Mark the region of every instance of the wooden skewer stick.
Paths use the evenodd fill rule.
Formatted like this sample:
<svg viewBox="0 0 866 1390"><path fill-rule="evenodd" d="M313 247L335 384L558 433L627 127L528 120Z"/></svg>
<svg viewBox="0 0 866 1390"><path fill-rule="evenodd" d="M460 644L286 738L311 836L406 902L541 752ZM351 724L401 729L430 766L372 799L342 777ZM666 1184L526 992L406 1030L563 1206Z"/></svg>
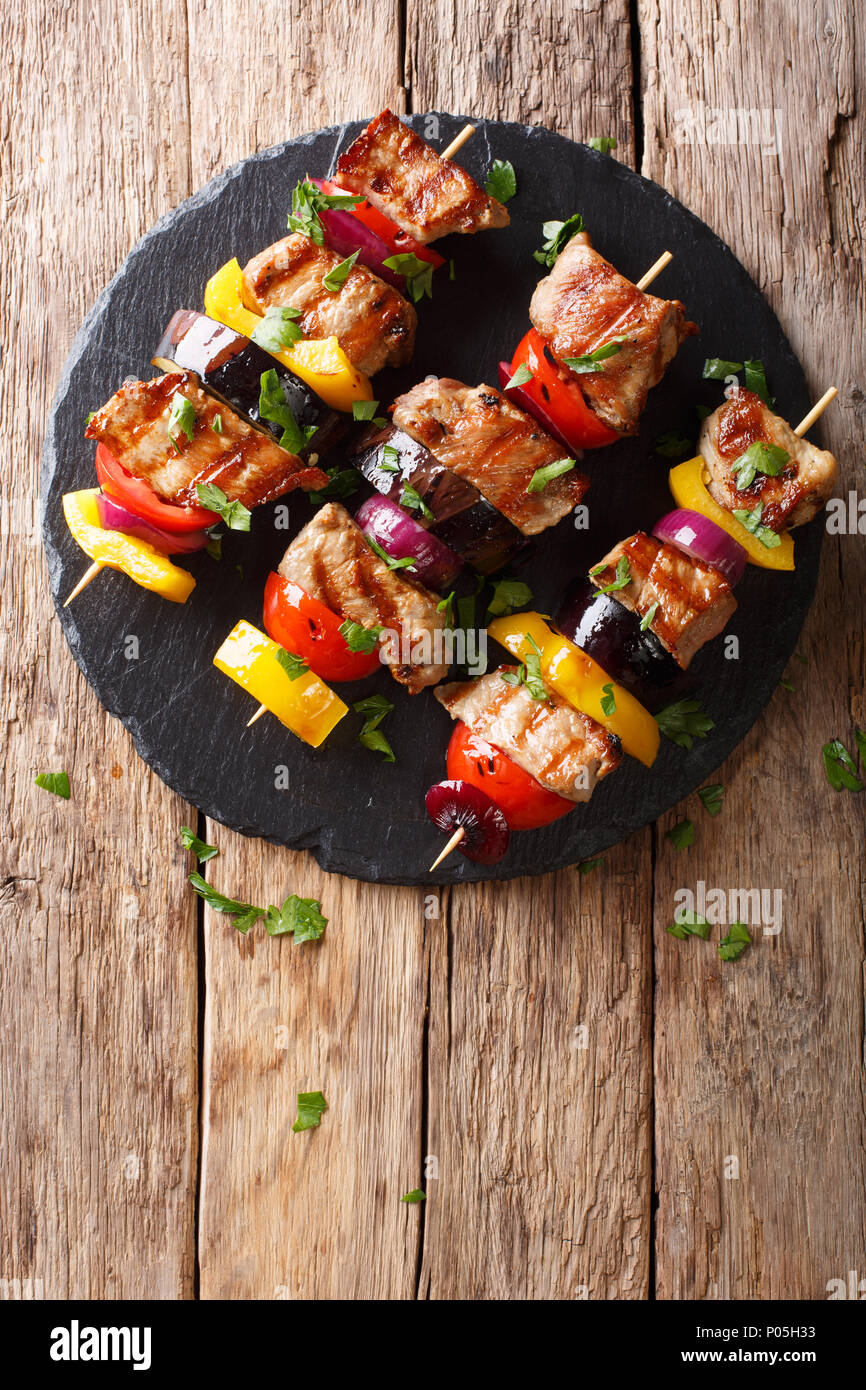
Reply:
<svg viewBox="0 0 866 1390"><path fill-rule="evenodd" d="M474 134L475 127L467 123L445 150L442 152L440 157L444 159L451 159Z"/></svg>
<svg viewBox="0 0 866 1390"><path fill-rule="evenodd" d="M267 706L262 703L247 724L248 728L267 712Z"/></svg>
<svg viewBox="0 0 866 1390"><path fill-rule="evenodd" d="M67 607L96 577L103 567L99 562L94 562L85 573L64 602L63 607Z"/></svg>
<svg viewBox="0 0 866 1390"><path fill-rule="evenodd" d="M636 289L644 291L661 272L673 259L673 254L666 250L647 271L636 284Z"/></svg>
<svg viewBox="0 0 866 1390"><path fill-rule="evenodd" d="M451 837L437 858L435 859L428 872L432 872L457 846L465 836L465 827L460 826Z"/></svg>
<svg viewBox="0 0 866 1390"><path fill-rule="evenodd" d="M822 396L793 431L798 437L803 437L811 427L824 412L829 405L838 395L838 389L832 385Z"/></svg>

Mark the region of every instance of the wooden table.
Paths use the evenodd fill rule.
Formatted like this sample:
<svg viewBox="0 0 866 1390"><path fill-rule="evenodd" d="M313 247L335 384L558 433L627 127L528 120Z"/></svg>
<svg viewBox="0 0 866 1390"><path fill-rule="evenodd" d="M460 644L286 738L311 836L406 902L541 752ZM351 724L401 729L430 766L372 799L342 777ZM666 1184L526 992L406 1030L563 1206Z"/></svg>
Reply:
<svg viewBox="0 0 866 1390"><path fill-rule="evenodd" d="M351 6L284 0L265 8L239 0L102 1L59 7L44 0L11 0L2 88L5 248L0 268L3 329L2 626L6 741L2 827L2 1260L5 1292L109 1298L824 1298L829 1279L864 1275L864 797L829 789L820 745L864 725L864 537L831 536L792 678L721 772L725 811L712 821L694 799L608 854L601 870L425 895L325 876L310 858L203 825L222 850L209 875L218 887L259 902L293 892L322 898L331 925L319 948L238 935L189 891L178 829L196 816L138 760L125 729L105 715L72 661L52 611L34 514L42 428L61 367L81 318L144 230L221 168L295 133L380 110L445 110L545 124L578 139L615 134L616 156L662 184L723 235L765 291L802 359L815 396L831 381L841 390L820 431L842 463L841 494L864 493L864 103L855 104L855 52L863 66L863 21L853 0L742 10L734 0L548 0L358 0ZM670 937L674 890L703 881L710 886L782 888L783 929L728 966L711 945ZM331 1107L315 1134L292 1135L296 1091L322 1088ZM63 767L71 774L73 800L61 803L32 785L35 772ZM698 825L694 848L678 855L663 833L685 813ZM399 1201L413 1186L427 1188L425 1207Z"/></svg>

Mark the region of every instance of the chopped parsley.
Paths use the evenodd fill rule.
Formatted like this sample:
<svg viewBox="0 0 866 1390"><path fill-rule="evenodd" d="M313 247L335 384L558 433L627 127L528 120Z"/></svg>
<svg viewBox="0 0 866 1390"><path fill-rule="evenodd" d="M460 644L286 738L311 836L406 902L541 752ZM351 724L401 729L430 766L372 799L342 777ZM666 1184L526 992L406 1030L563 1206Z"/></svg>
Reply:
<svg viewBox="0 0 866 1390"><path fill-rule="evenodd" d="M508 671L501 673L501 680L515 686L524 685L532 698L540 702L549 702L549 695L541 675L541 650L530 634L525 633L525 639L533 650L527 653L523 662L518 665L516 671Z"/></svg>
<svg viewBox="0 0 866 1390"><path fill-rule="evenodd" d="M456 267L453 258L448 261L448 268L449 280L453 282L456 280Z"/></svg>
<svg viewBox="0 0 866 1390"><path fill-rule="evenodd" d="M180 833L180 842L183 848L191 851L199 862L206 862L220 854L218 847L208 844L196 836L194 832L187 826L182 826Z"/></svg>
<svg viewBox="0 0 866 1390"><path fill-rule="evenodd" d="M310 668L300 656L287 650L280 646L274 655L278 663L288 676L289 680L293 682L308 672Z"/></svg>
<svg viewBox="0 0 866 1390"><path fill-rule="evenodd" d="M545 239L542 249L533 253L534 259L541 265L551 268L567 243L584 229L583 217L577 212L564 222L553 220L545 222L542 229Z"/></svg>
<svg viewBox="0 0 866 1390"><path fill-rule="evenodd" d="M380 625L370 628L366 628L359 624L347 619L340 625L339 630L351 652L369 654L375 650L383 629Z"/></svg>
<svg viewBox="0 0 866 1390"><path fill-rule="evenodd" d="M223 423L221 414L217 413L212 420L211 427L214 432L218 434L223 434Z"/></svg>
<svg viewBox="0 0 866 1390"><path fill-rule="evenodd" d="M387 762L395 763L395 756L390 744L379 727L383 719L393 711L394 705L382 694L374 694L353 704L353 709L364 717L364 724L358 736L362 745L372 751L381 752Z"/></svg>
<svg viewBox="0 0 866 1390"><path fill-rule="evenodd" d="M506 203L516 194L517 188L515 171L510 161L498 159L493 161L484 187L487 194L501 203Z"/></svg>
<svg viewBox="0 0 866 1390"><path fill-rule="evenodd" d="M292 208L287 219L288 231L304 233L318 246L324 245L324 232L318 213L326 209L351 209L364 201L363 195L357 195L349 193L337 195L323 193L311 181L303 180L294 188L292 196Z"/></svg>
<svg viewBox="0 0 866 1390"><path fill-rule="evenodd" d="M213 483L198 483L196 487L196 494L203 507L218 514L230 530L249 532L252 513L239 500L229 501L225 493Z"/></svg>
<svg viewBox="0 0 866 1390"><path fill-rule="evenodd" d="M445 627L449 628L453 627L455 591L452 590L449 594L437 603L436 607L438 611L444 614Z"/></svg>
<svg viewBox="0 0 866 1390"><path fill-rule="evenodd" d="M425 295L432 299L432 279L434 267L432 262L421 259L413 253L399 253L382 260L383 265L404 277L406 282L406 293L413 303L418 303Z"/></svg>
<svg viewBox="0 0 866 1390"><path fill-rule="evenodd" d="M774 399L770 397L763 363L757 359L747 359L744 364L745 384L746 388L756 394L768 407L772 407L775 403Z"/></svg>
<svg viewBox="0 0 866 1390"><path fill-rule="evenodd" d="M229 898L215 890L197 871L188 875L189 881L195 890L213 910L229 915L232 919L232 926L245 935L258 919L265 916L265 909L245 902Z"/></svg>
<svg viewBox="0 0 866 1390"><path fill-rule="evenodd" d="M839 739L834 739L822 746L822 752L826 777L834 791L846 790L856 792L863 791L863 784L856 774L856 766L849 752ZM857 739L858 747L863 752L862 735Z"/></svg>
<svg viewBox="0 0 866 1390"><path fill-rule="evenodd" d="M795 693L796 688L793 682L787 678L783 677L779 679L779 686L781 687L790 693Z"/></svg>
<svg viewBox="0 0 866 1390"><path fill-rule="evenodd" d="M382 459L378 466L384 471L392 473L399 471L399 460L400 456L397 448L390 444L384 444L382 451Z"/></svg>
<svg viewBox="0 0 866 1390"><path fill-rule="evenodd" d="M743 369L743 363L716 358L707 358L704 364L702 374L703 379L716 380L724 380L728 377L735 375Z"/></svg>
<svg viewBox="0 0 866 1390"><path fill-rule="evenodd" d="M591 137L588 142L590 148L604 154L606 154L617 147L617 141L616 137L601 136L603 137Z"/></svg>
<svg viewBox="0 0 866 1390"><path fill-rule="evenodd" d="M599 364L620 352L626 335L618 335L591 352L577 357L566 357L561 360L576 374L585 374L598 370Z"/></svg>
<svg viewBox="0 0 866 1390"><path fill-rule="evenodd" d="M621 555L618 559L614 579L610 584L599 588L599 593L604 594L623 590L631 581L629 562L625 555ZM589 573L594 576L602 572L607 566L602 564Z"/></svg>
<svg viewBox="0 0 866 1390"><path fill-rule="evenodd" d="M206 552L210 558L218 562L222 560L222 546L223 536L221 533L212 535L206 547Z"/></svg>
<svg viewBox="0 0 866 1390"><path fill-rule="evenodd" d="M694 443L680 431L668 431L658 437L653 448L653 452L663 457L674 459L681 459L694 452Z"/></svg>
<svg viewBox="0 0 866 1390"><path fill-rule="evenodd" d="M35 784L40 788L48 791L55 795L67 800L71 798L71 792L68 774L63 772L38 774L34 779Z"/></svg>
<svg viewBox="0 0 866 1390"><path fill-rule="evenodd" d="M376 414L379 404L377 400L355 400L352 404L353 421L360 422L373 421L381 427L387 422L383 419L377 418Z"/></svg>
<svg viewBox="0 0 866 1390"><path fill-rule="evenodd" d="M732 515L768 549L777 548L781 543L781 536L770 528L762 525L761 520L765 503L761 500L753 510L733 510Z"/></svg>
<svg viewBox="0 0 866 1390"><path fill-rule="evenodd" d="M695 832L693 822L686 817L666 832L666 836L678 851L689 847L693 844Z"/></svg>
<svg viewBox="0 0 866 1390"><path fill-rule="evenodd" d="M640 631L646 631L651 625L655 617L660 602L656 599L650 607L642 617L639 626Z"/></svg>
<svg viewBox="0 0 866 1390"><path fill-rule="evenodd" d="M301 330L294 320L300 317L301 311L288 306L269 306L266 311L261 323L257 325L251 336L251 340L266 351L274 353L289 347L303 337Z"/></svg>
<svg viewBox="0 0 866 1390"><path fill-rule="evenodd" d="M404 569L415 571L417 566L411 556L396 558L389 555L379 543L371 536L365 534L364 539L371 550L392 570Z"/></svg>
<svg viewBox="0 0 866 1390"><path fill-rule="evenodd" d="M655 716L661 732L675 744L688 750L692 748L695 738L705 738L714 726L714 722L703 711L699 699L683 699L666 707Z"/></svg>
<svg viewBox="0 0 866 1390"><path fill-rule="evenodd" d="M415 488L406 483L403 488L400 499L401 505L410 510L420 511L425 520L432 521L435 516Z"/></svg>
<svg viewBox="0 0 866 1390"><path fill-rule="evenodd" d="M192 402L177 390L172 397L171 402L168 423L168 434L172 443L177 447L177 439L179 432L185 433L188 441L192 442L195 428L196 416Z"/></svg>
<svg viewBox="0 0 866 1390"><path fill-rule="evenodd" d="M707 813L714 817L718 815L722 808L725 790L723 784L710 784L698 790L698 795Z"/></svg>
<svg viewBox="0 0 866 1390"><path fill-rule="evenodd" d="M697 936L704 940L708 939L710 935L710 925L705 918L687 909L682 909L675 914L674 923L665 929L677 939L684 940L691 936Z"/></svg>
<svg viewBox="0 0 866 1390"><path fill-rule="evenodd" d="M317 426L308 426L303 430L298 424L286 398L275 369L269 369L260 375L259 414L262 419L277 424L283 431L278 443L290 453L298 454L306 447L316 430Z"/></svg>
<svg viewBox="0 0 866 1390"><path fill-rule="evenodd" d="M515 579L506 577L492 581L493 593L487 608L487 618L509 615L516 610L526 607L532 601L532 590L525 582Z"/></svg>
<svg viewBox="0 0 866 1390"><path fill-rule="evenodd" d="M769 444L762 440L756 440L731 464L731 472L738 476L737 489L741 491L749 487L759 472L766 476L779 476L791 457L785 449L777 445Z"/></svg>
<svg viewBox="0 0 866 1390"><path fill-rule="evenodd" d="M310 491L307 495L311 505L317 505L332 500L343 500L353 495L358 490L359 482L358 474L354 468L342 468L338 465L334 465L324 470L329 480L325 487L316 491Z"/></svg>
<svg viewBox="0 0 866 1390"><path fill-rule="evenodd" d="M425 1192L417 1187L404 1195L401 1199L402 1203L417 1204L427 1200Z"/></svg>
<svg viewBox="0 0 866 1390"><path fill-rule="evenodd" d="M507 391L512 388L521 386L533 378L533 374L526 364L522 363L515 370L503 389Z"/></svg>
<svg viewBox="0 0 866 1390"><path fill-rule="evenodd" d="M566 457L550 463L535 470L526 488L527 493L535 493L543 491L549 482L571 471L575 466L576 462L574 458Z"/></svg>
<svg viewBox="0 0 866 1390"><path fill-rule="evenodd" d="M360 253L360 247L350 255L336 265L323 277L322 284L324 288L330 292L336 292L340 290L348 277L357 260Z"/></svg>
<svg viewBox="0 0 866 1390"><path fill-rule="evenodd" d="M306 941L319 939L323 935L328 919L322 915L320 900L292 895L286 898L281 908L270 906L267 911L265 926L267 933L272 936L292 934L294 946Z"/></svg>
<svg viewBox="0 0 866 1390"><path fill-rule="evenodd" d="M613 683L609 682L602 687L603 694L600 701L602 712L608 717L616 713L617 706L613 688Z"/></svg>
<svg viewBox="0 0 866 1390"><path fill-rule="evenodd" d="M581 875L585 876L589 874L603 862L603 856L582 861L578 865L578 870Z"/></svg>
<svg viewBox="0 0 866 1390"><path fill-rule="evenodd" d="M321 1091L297 1092L297 1104L298 1116L292 1126L293 1132L302 1132L319 1126L323 1113L329 1108Z"/></svg>
<svg viewBox="0 0 866 1390"><path fill-rule="evenodd" d="M719 943L718 948L720 959L726 962L735 961L751 943L751 936L745 924L737 921L730 925L728 933Z"/></svg>

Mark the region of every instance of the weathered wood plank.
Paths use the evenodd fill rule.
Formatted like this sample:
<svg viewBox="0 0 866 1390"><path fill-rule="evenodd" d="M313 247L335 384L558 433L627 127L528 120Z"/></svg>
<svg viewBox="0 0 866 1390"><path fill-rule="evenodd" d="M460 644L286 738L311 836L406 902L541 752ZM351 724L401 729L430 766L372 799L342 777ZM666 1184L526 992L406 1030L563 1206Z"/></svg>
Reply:
<svg viewBox="0 0 866 1390"><path fill-rule="evenodd" d="M2 177L6 234L0 276L4 382L0 403L8 466L1 473L0 575L4 600L0 672L5 720L0 890L3 1008L0 1228L1 1296L179 1298L193 1292L196 1137L196 912L184 890L183 857L175 844L186 809L138 759L123 728L104 714L71 659L50 604L38 533L38 464L43 423L64 356L84 313L137 237L186 192L186 90L175 81L187 62L183 3L139 8L103 0L86 8L16 2L5 9L6 66L2 86ZM33 786L34 773L62 768L71 773L72 801L62 802Z"/></svg>
<svg viewBox="0 0 866 1390"><path fill-rule="evenodd" d="M683 809L699 824L695 849L679 856L662 840L656 870L656 958L657 1294L665 1298L823 1298L829 1281L864 1265L864 1185L862 797L831 791L823 775L820 745L836 735L852 746L852 726L864 720L864 537L827 537L818 594L800 646L810 665L793 664L794 693L781 692L719 777L728 789L724 813L711 823L696 801ZM832 381L842 392L819 431L841 460L841 494L862 485L864 351L861 334L851 329L863 321L863 115L854 108L854 53L863 36L852 5L836 3L784 17L785 39L779 42L778 16L744 15L734 3L674 5L640 4L646 143L644 172L663 183L725 236L769 296L803 361L816 397ZM765 936L737 964L721 964L711 943L676 941L665 934L676 888L700 881L727 889L782 889L781 933ZM718 143L752 133L760 143ZM796 54L795 81L786 54Z"/></svg>
<svg viewBox="0 0 866 1390"><path fill-rule="evenodd" d="M426 1150L438 1165L439 1178L428 1181L421 1293L430 1298L505 1298L646 1297L649 1281L650 1171L650 837L647 831L610 853L590 878L573 871L507 885L454 890L444 922L431 921L431 1010L429 1044L429 1120ZM407 7L408 81L414 110L434 108L542 123L581 140L597 134L617 136L619 157L633 157L628 5L498 4L487 6L439 2Z"/></svg>
<svg viewBox="0 0 866 1390"><path fill-rule="evenodd" d="M422 1091L421 1053L426 985L422 896L417 892L362 885L322 874L309 857L238 837L211 823L209 831L223 851L208 873L221 888L263 902L280 902L289 892L320 898L330 923L322 943L293 948L290 941L269 940L260 929L243 941L224 918L206 914L207 993L200 1258L202 1297L410 1297L414 1295L420 1215L399 1198L419 1182ZM369 2L351 11L351 34L365 55L346 51L349 12L320 3L286 5L273 25L239 22L235 3L190 5L190 44L198 75L192 92L193 183L199 185L215 170L252 151L306 130L372 113L387 102L403 110L397 6ZM297 1091L322 1089L330 1107L318 1131L293 1135Z"/></svg>

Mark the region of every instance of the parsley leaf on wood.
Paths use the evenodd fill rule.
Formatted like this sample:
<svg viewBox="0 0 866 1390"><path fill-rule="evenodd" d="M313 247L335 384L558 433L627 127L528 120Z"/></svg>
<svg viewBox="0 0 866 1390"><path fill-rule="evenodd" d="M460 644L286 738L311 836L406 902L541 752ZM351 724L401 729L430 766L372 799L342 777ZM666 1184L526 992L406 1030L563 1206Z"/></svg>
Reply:
<svg viewBox="0 0 866 1390"><path fill-rule="evenodd" d="M697 936L705 940L709 938L711 928L706 919L687 909L681 909L675 915L674 923L665 929L677 939L684 940L691 936Z"/></svg>
<svg viewBox="0 0 866 1390"><path fill-rule="evenodd" d="M39 774L33 779L36 785L64 799L70 799L71 793L68 773L64 772Z"/></svg>
<svg viewBox="0 0 866 1390"><path fill-rule="evenodd" d="M268 934L272 936L287 934L293 934L293 944L297 945L309 940L317 940L323 935L328 919L322 915L321 904L318 900L291 895L285 899L280 909L272 905L267 910L265 926Z"/></svg>
<svg viewBox="0 0 866 1390"><path fill-rule="evenodd" d="M302 1132L319 1126L323 1113L329 1108L321 1091L297 1093L297 1102L298 1116L292 1127L293 1132Z"/></svg>
<svg viewBox="0 0 866 1390"><path fill-rule="evenodd" d="M698 795L707 813L714 817L718 815L722 808L725 790L723 784L711 784L698 789Z"/></svg>
<svg viewBox="0 0 866 1390"><path fill-rule="evenodd" d="M694 825L690 819L685 818L666 832L666 836L678 851L690 847L694 841Z"/></svg>
<svg viewBox="0 0 866 1390"><path fill-rule="evenodd" d="M401 1199L402 1203L417 1204L427 1200L426 1195L423 1190L416 1188L404 1195Z"/></svg>
<svg viewBox="0 0 866 1390"><path fill-rule="evenodd" d="M718 949L721 960L727 962L736 960L751 943L751 936L745 924L737 921L730 925L727 935L719 942Z"/></svg>
<svg viewBox="0 0 866 1390"><path fill-rule="evenodd" d="M265 916L265 909L237 900L230 899L216 890L195 871L187 877L195 890L215 911L229 915L232 919L232 925L245 935L258 919Z"/></svg>
<svg viewBox="0 0 866 1390"><path fill-rule="evenodd" d="M181 826L180 841L183 847L193 853L199 862L206 862L220 854L218 847L209 844L198 838L188 826Z"/></svg>
<svg viewBox="0 0 866 1390"><path fill-rule="evenodd" d="M826 777L834 791L846 790L856 792L863 791L863 784L856 774L856 766L850 754L840 740L834 739L824 745L822 751ZM858 747L862 746L858 738Z"/></svg>

